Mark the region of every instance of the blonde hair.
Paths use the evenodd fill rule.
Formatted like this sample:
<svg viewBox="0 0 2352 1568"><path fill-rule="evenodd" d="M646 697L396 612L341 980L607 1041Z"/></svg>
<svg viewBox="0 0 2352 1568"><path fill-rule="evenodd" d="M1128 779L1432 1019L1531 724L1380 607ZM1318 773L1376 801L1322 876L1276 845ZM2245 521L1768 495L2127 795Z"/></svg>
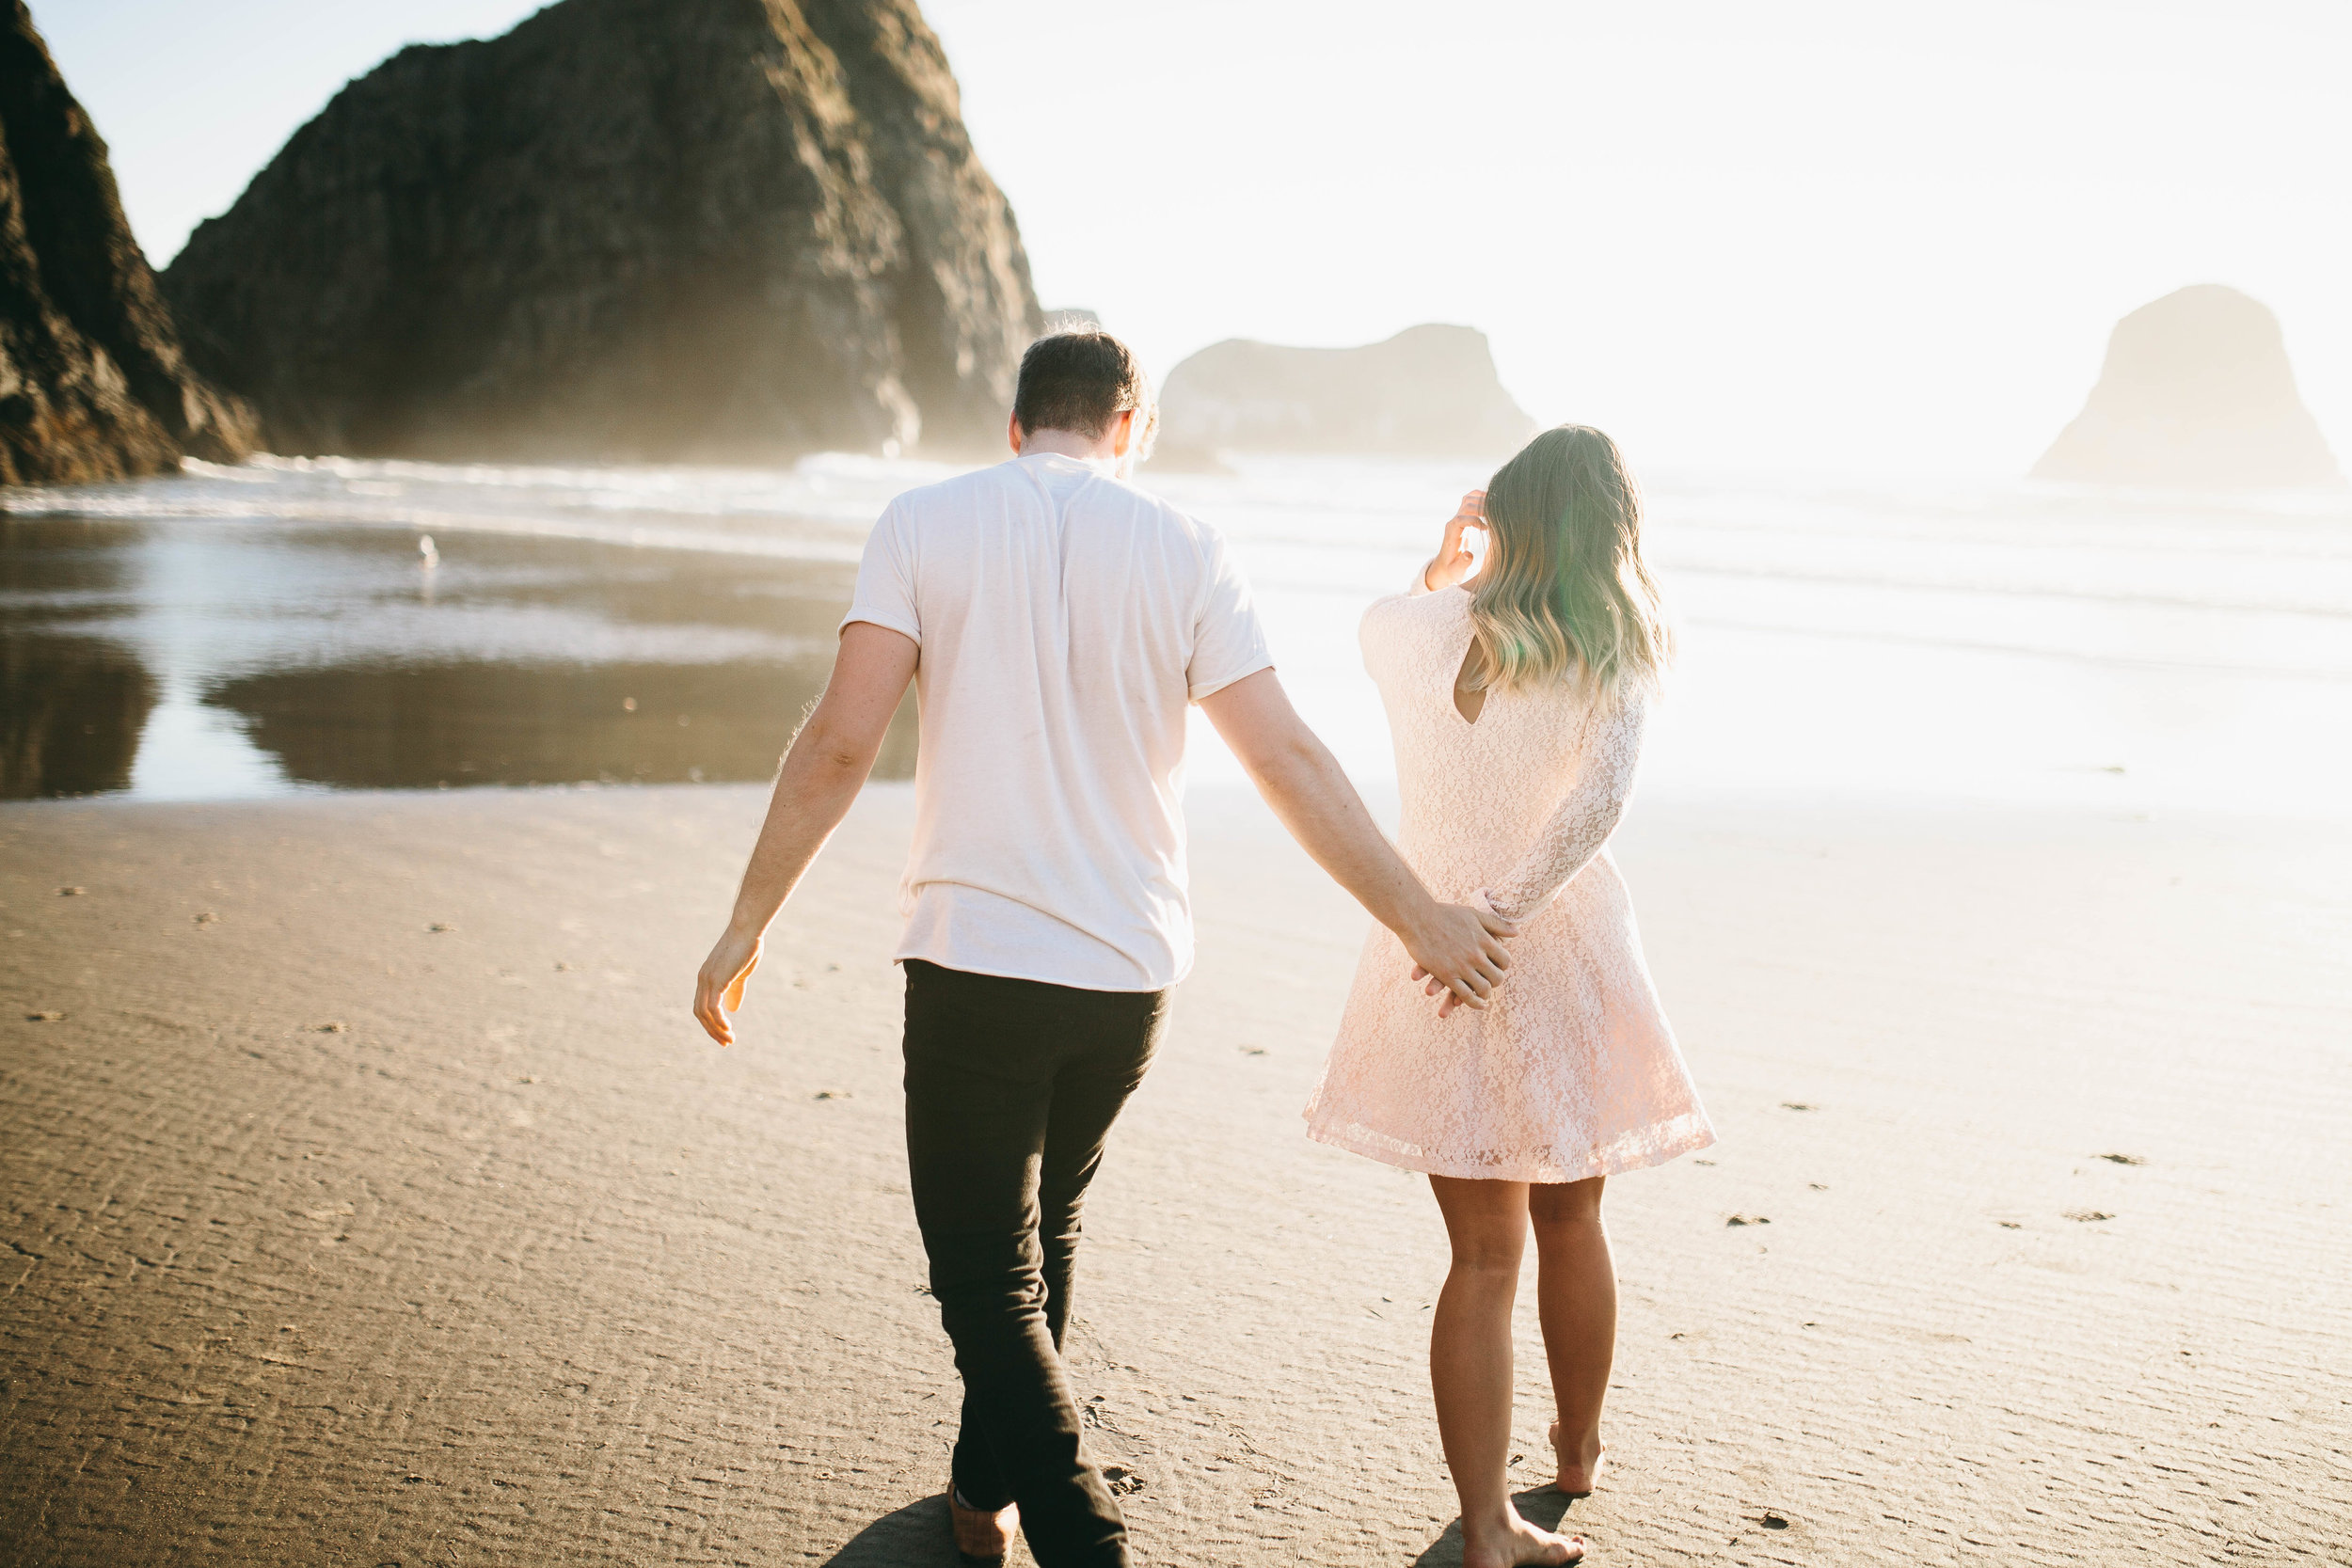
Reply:
<svg viewBox="0 0 2352 1568"><path fill-rule="evenodd" d="M1491 554L1471 587L1474 662L1469 684L1474 689L1502 689L1571 680L1597 699L1613 702L1630 689L1654 689L1672 655L1672 634L1664 620L1660 594L1640 555L1641 498L1617 447L1606 435L1591 427L1567 425L1542 432L1492 477L1484 502Z"/></svg>

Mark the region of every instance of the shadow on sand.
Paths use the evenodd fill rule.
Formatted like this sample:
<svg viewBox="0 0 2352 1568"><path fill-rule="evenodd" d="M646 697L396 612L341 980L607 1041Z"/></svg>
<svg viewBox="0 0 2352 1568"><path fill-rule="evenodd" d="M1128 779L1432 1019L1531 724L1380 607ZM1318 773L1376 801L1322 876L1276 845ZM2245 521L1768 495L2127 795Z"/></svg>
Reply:
<svg viewBox="0 0 2352 1568"><path fill-rule="evenodd" d="M962 1560L955 1551L945 1495L937 1495L908 1505L870 1524L826 1562L826 1568L961 1568Z"/></svg>
<svg viewBox="0 0 2352 1568"><path fill-rule="evenodd" d="M1539 1528L1572 1534L1577 1533L1572 1524L1563 1522L1572 1504L1569 1498L1555 1488L1547 1486L1517 1493L1512 1499L1523 1517ZM1458 1518L1415 1560L1414 1568L1460 1568L1462 1558L1461 1526Z"/></svg>

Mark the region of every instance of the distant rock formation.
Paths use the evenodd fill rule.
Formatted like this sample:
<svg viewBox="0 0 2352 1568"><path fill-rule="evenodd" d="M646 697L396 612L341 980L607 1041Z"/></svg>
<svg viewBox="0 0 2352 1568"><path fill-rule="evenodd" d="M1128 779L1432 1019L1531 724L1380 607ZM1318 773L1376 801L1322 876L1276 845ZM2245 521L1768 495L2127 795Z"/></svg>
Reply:
<svg viewBox="0 0 2352 1568"><path fill-rule="evenodd" d="M199 226L163 280L200 366L254 401L274 451L445 458L767 462L816 450L993 451L1000 445L1019 356L1041 323L1012 212L972 150L945 55L912 0L561 0L494 40L407 48L346 87L282 149L225 215Z"/></svg>
<svg viewBox="0 0 2352 1568"><path fill-rule="evenodd" d="M1167 467L1215 466L1219 451L1493 458L1505 457L1536 428L1501 385L1485 335L1470 327L1424 324L1373 345L1343 349L1290 348L1239 339L1217 343L1184 360L1170 372L1161 395L1161 426L1153 462Z"/></svg>
<svg viewBox="0 0 2352 1568"><path fill-rule="evenodd" d="M84 482L171 468L186 453L230 462L250 450L250 415L191 372L151 272L125 220L103 140L66 87L23 0L9 0L0 14L0 483Z"/></svg>
<svg viewBox="0 0 2352 1568"><path fill-rule="evenodd" d="M2215 489L2327 485L2344 483L2335 458L2298 393L2277 319L2265 305L2227 286L2201 285L2179 290L2126 315L2112 332L2102 373L2084 407L2032 468L2032 478Z"/></svg>

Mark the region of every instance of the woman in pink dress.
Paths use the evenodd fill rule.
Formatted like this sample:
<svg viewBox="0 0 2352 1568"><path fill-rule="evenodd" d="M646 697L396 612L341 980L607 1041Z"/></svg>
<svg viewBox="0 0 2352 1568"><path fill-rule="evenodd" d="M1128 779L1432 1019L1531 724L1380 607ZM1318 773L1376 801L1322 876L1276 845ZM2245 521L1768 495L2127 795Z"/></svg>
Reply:
<svg viewBox="0 0 2352 1568"><path fill-rule="evenodd" d="M1438 897L1488 905L1518 926L1507 979L1482 1010L1436 1000L1394 936L1376 927L1368 939L1334 1048L1306 1113L1312 1137L1429 1176L1452 1244L1452 1265L1432 1323L1431 1370L1440 1436L1460 1499L1466 1568L1581 1561L1585 1544L1524 1521L1508 1496L1513 1304L1530 1222L1537 1243L1540 1318L1559 1416L1551 1430L1560 1490L1578 1497L1597 1484L1603 1455L1599 1422L1613 1354L1616 1286L1599 1205L1605 1179L1707 1147L1714 1138L1645 969L1627 889L1605 847L1629 796L1648 705L1671 647L1655 586L1639 556L1639 495L1613 442L1597 430L1572 426L1545 431L1463 502L1413 591L1374 603L1361 621L1360 641L1391 721L1403 803L1399 849ZM1461 535L1470 526L1486 531L1490 553L1474 580Z"/></svg>

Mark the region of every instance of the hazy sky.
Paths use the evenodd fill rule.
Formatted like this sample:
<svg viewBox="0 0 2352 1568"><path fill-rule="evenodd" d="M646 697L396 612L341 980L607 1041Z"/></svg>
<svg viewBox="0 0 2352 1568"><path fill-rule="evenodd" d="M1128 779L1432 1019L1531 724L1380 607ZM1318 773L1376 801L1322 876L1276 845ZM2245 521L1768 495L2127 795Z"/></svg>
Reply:
<svg viewBox="0 0 2352 1568"><path fill-rule="evenodd" d="M2336 0L1619 0L1619 4L1285 0L930 0L980 152L1016 207L1045 305L1094 307L1159 369L1227 335L1329 345L1372 341L1417 321L1463 321L1490 334L1506 383L1537 418L1603 423L1643 462L1677 467L2019 473L2081 404L2115 318L2174 287L2212 280L2241 287L2279 311L2307 399L2347 465L2352 456L2352 7ZM536 8L515 0L35 0L35 16L107 138L137 232L159 264L346 80L405 41L494 34Z"/></svg>

